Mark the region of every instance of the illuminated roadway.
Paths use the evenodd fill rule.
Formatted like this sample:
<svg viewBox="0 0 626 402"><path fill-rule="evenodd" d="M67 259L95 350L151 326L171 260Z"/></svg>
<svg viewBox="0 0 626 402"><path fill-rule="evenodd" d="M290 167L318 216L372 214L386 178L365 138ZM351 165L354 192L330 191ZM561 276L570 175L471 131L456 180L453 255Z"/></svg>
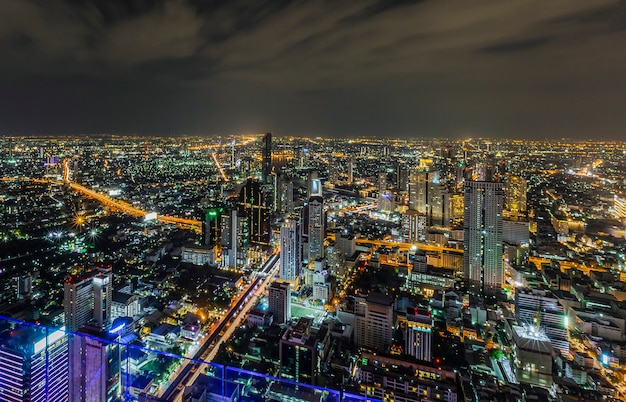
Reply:
<svg viewBox="0 0 626 402"><path fill-rule="evenodd" d="M20 178L19 179L3 177L1 181L24 180L39 183L47 183L61 185L67 184L75 191L98 201L112 210L118 210L124 213L137 217L143 217L150 213L150 212L134 206L127 202L113 198L103 193L94 190L74 182L51 179L42 179ZM200 233L202 225L201 221L196 220L157 214L157 221L167 224L173 224L185 229L192 229Z"/></svg>
<svg viewBox="0 0 626 402"><path fill-rule="evenodd" d="M219 323L214 327L209 335L204 339L202 344L191 360L185 359L181 371L167 388L163 390L160 399L167 401L182 401L184 387L192 385L202 370L215 356L223 342L231 337L233 332L240 324L252 307L256 305L258 298L264 295L267 286L273 279L279 266L279 254L275 254L270 257L244 292L239 296Z"/></svg>

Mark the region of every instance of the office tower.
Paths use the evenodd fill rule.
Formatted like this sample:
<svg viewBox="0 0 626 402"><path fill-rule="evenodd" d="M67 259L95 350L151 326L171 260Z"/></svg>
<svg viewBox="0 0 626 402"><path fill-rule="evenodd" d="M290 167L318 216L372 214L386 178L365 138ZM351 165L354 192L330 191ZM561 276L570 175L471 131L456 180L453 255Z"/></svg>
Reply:
<svg viewBox="0 0 626 402"><path fill-rule="evenodd" d="M314 196L309 199L308 208L308 234L309 250L308 261L311 262L324 257L325 222L325 215L323 207L324 199L320 196Z"/></svg>
<svg viewBox="0 0 626 402"><path fill-rule="evenodd" d="M289 214L294 212L293 182L289 176L284 173L278 175L277 183L276 210L277 210L284 214Z"/></svg>
<svg viewBox="0 0 626 402"><path fill-rule="evenodd" d="M614 214L617 219L626 218L626 198L623 197L616 194L615 193L613 202Z"/></svg>
<svg viewBox="0 0 626 402"><path fill-rule="evenodd" d="M118 401L122 394L121 379L121 348L119 342L119 334L106 331L96 327L85 326L69 339L69 349L70 355L69 366L70 402Z"/></svg>
<svg viewBox="0 0 626 402"><path fill-rule="evenodd" d="M272 133L268 131L263 137L262 162L262 182L266 184L271 184L270 176L272 169Z"/></svg>
<svg viewBox="0 0 626 402"><path fill-rule="evenodd" d="M425 215L414 210L409 209L406 213L402 215L402 220L401 222L403 242L409 243L424 242L426 238L426 228L427 224Z"/></svg>
<svg viewBox="0 0 626 402"><path fill-rule="evenodd" d="M112 273L111 269L100 269L92 279L93 293L94 319L96 324L99 328L103 328L111 323L112 285L113 287L112 278Z"/></svg>
<svg viewBox="0 0 626 402"><path fill-rule="evenodd" d="M292 282L297 285L300 276L301 268L300 243L300 231L298 221L294 219L286 219L280 230L280 267L279 278L282 280L286 280Z"/></svg>
<svg viewBox="0 0 626 402"><path fill-rule="evenodd" d="M385 193L387 189L387 176L386 172L379 172L378 175L378 183L377 181L378 187L378 191L379 195L381 195Z"/></svg>
<svg viewBox="0 0 626 402"><path fill-rule="evenodd" d="M0 333L0 400L4 402L42 401L51 402L65 402L69 399L68 374L68 338L64 330L11 323L11 327L6 329Z"/></svg>
<svg viewBox="0 0 626 402"><path fill-rule="evenodd" d="M202 245L213 246L219 243L221 239L221 233L220 229L221 225L221 215L223 211L223 208L212 208L205 211L205 215L202 224Z"/></svg>
<svg viewBox="0 0 626 402"><path fill-rule="evenodd" d="M440 182L438 173L433 173L429 175L430 180L428 186L428 188L427 222L429 226L448 226L450 222L450 209L451 205L449 192L445 183Z"/></svg>
<svg viewBox="0 0 626 402"><path fill-rule="evenodd" d="M321 181L319 178L319 173L316 171L311 171L308 175L307 185L308 191L308 198L315 196L320 197L323 195L322 190L322 186Z"/></svg>
<svg viewBox="0 0 626 402"><path fill-rule="evenodd" d="M15 279L15 284L16 296L18 300L22 300L30 298L32 291L32 275L21 275Z"/></svg>
<svg viewBox="0 0 626 402"><path fill-rule="evenodd" d="M355 342L358 346L369 348L383 352L391 345L393 329L393 307L394 301L392 297L378 293L371 293L367 298L359 296L355 297Z"/></svg>
<svg viewBox="0 0 626 402"><path fill-rule="evenodd" d="M76 277L71 277L66 280L64 284L64 299L65 323L67 330L75 332L83 325L93 321L100 327L106 326L110 321L110 317L112 297L112 272L110 268L101 268L85 275Z"/></svg>
<svg viewBox="0 0 626 402"><path fill-rule="evenodd" d="M336 159L333 159L329 165L328 168L328 179L330 183L334 186L338 185L339 179L339 175L338 164Z"/></svg>
<svg viewBox="0 0 626 402"><path fill-rule="evenodd" d="M306 384L316 384L316 378L320 361L325 357L330 345L330 333L325 326L316 332L311 327L313 319L304 317L299 319L298 323L291 329L287 330L283 335L280 341L279 357L280 359L280 377Z"/></svg>
<svg viewBox="0 0 626 402"><path fill-rule="evenodd" d="M424 171L412 171L409 177L409 209L415 210L423 214L427 214L427 193L428 173Z"/></svg>
<svg viewBox="0 0 626 402"><path fill-rule="evenodd" d="M513 341L514 369L516 377L519 382L541 387L548 388L552 386L553 349L549 339L541 330L534 326L521 326L513 325Z"/></svg>
<svg viewBox="0 0 626 402"><path fill-rule="evenodd" d="M235 268L239 265L244 264L247 254L249 243L249 220L247 216L244 216L234 209L221 216L221 229L222 259L222 266L226 267Z"/></svg>
<svg viewBox="0 0 626 402"><path fill-rule="evenodd" d="M431 315L427 309L415 308L407 308L407 321L405 337L405 353L420 360L432 362L432 332L433 328Z"/></svg>
<svg viewBox="0 0 626 402"><path fill-rule="evenodd" d="M291 295L289 283L283 282L273 282L268 289L268 301L269 305L268 312L273 313L273 322L278 324L287 323L291 318L290 312L291 304Z"/></svg>
<svg viewBox="0 0 626 402"><path fill-rule="evenodd" d="M271 238L271 207L267 206L266 195L263 193L260 182L250 177L240 191L239 195L238 208L240 215L248 217L249 221L249 240L251 244L262 245L269 245Z"/></svg>
<svg viewBox="0 0 626 402"><path fill-rule="evenodd" d="M521 288L517 288L515 294L515 317L520 325L529 325L539 327L545 334L550 339L553 349L558 350L565 356L569 356L568 322L567 315L564 311L563 307L551 291L541 289Z"/></svg>
<svg viewBox="0 0 626 402"><path fill-rule="evenodd" d="M502 183L496 182L478 182L470 181L465 183L464 190L464 266L465 280L471 293L478 295L484 294L492 295L500 291L503 282L502 241L503 220L502 216L504 191Z"/></svg>
<svg viewBox="0 0 626 402"><path fill-rule="evenodd" d="M527 184L525 179L517 176L508 176L504 183L505 195L505 209L509 212L516 215L525 214L527 210Z"/></svg>
<svg viewBox="0 0 626 402"><path fill-rule="evenodd" d="M347 168L347 178L348 184L352 184L354 181L354 162L353 157L349 157L348 159Z"/></svg>
<svg viewBox="0 0 626 402"><path fill-rule="evenodd" d="M355 235L347 233L348 234L336 234L335 243L336 241L336 247L340 252L343 257L348 258L352 257L356 252L356 239Z"/></svg>
<svg viewBox="0 0 626 402"><path fill-rule="evenodd" d="M399 163L396 167L396 187L399 192L403 192L408 191L409 175L409 170L405 164Z"/></svg>

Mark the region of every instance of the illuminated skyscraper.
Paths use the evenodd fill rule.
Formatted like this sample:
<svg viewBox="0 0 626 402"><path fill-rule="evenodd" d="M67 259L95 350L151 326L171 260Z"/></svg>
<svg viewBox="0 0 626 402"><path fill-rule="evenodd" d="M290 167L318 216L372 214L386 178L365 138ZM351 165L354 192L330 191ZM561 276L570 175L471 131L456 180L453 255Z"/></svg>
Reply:
<svg viewBox="0 0 626 402"><path fill-rule="evenodd" d="M502 182L481 182L467 181L464 188L464 267L465 279L469 287L470 292L477 295L482 294L494 294L501 290L503 279L502 245L503 223L502 215L504 194Z"/></svg>
<svg viewBox="0 0 626 402"><path fill-rule="evenodd" d="M68 338L64 330L25 325L9 328L0 333L0 400L4 402L42 401L49 402L67 402L69 397L68 356Z"/></svg>
<svg viewBox="0 0 626 402"><path fill-rule="evenodd" d="M308 224L309 262L315 261L316 259L324 257L325 221L325 216L323 207L324 199L320 196L314 196L309 199L308 208Z"/></svg>
<svg viewBox="0 0 626 402"><path fill-rule="evenodd" d="M508 176L505 182L505 209L514 214L525 214L527 209L527 184L525 179L517 176Z"/></svg>
<svg viewBox="0 0 626 402"><path fill-rule="evenodd" d="M211 208L205 212L205 216L202 225L202 244L212 246L219 243L221 234L220 228L221 224L221 215L223 211L223 208Z"/></svg>
<svg viewBox="0 0 626 402"><path fill-rule="evenodd" d="M291 295L289 283L283 282L273 282L268 289L268 302L269 306L268 311L273 314L273 322L279 324L288 322L291 318L290 312L291 304Z"/></svg>
<svg viewBox="0 0 626 402"><path fill-rule="evenodd" d="M423 214L427 214L427 208L428 200L427 196L428 186L428 172L422 171L413 171L409 177L409 209L415 210Z"/></svg>
<svg viewBox="0 0 626 402"><path fill-rule="evenodd" d="M270 245L271 230L270 223L272 208L266 204L266 195L262 192L261 183L254 179L249 178L246 183L242 188L239 195L238 209L240 215L248 217L249 223L249 235L250 243L261 245Z"/></svg>
<svg viewBox="0 0 626 402"><path fill-rule="evenodd" d="M284 223L280 230L280 267L279 278L286 281L297 282L299 279L301 268L300 243L299 238L300 231L298 221L294 219L287 219Z"/></svg>
<svg viewBox="0 0 626 402"><path fill-rule="evenodd" d="M407 321L405 341L405 353L419 360L428 361L432 361L432 318L428 310L416 308L407 308Z"/></svg>
<svg viewBox="0 0 626 402"><path fill-rule="evenodd" d="M248 249L249 241L249 237L248 218L239 214L237 210L234 209L221 216L221 229L222 261L222 266L234 268L244 263Z"/></svg>
<svg viewBox="0 0 626 402"><path fill-rule="evenodd" d="M271 176L270 178L272 167L272 133L268 131L263 137L262 162L262 179L263 183L267 184L271 184Z"/></svg>
<svg viewBox="0 0 626 402"><path fill-rule="evenodd" d="M84 326L77 334L72 336L69 341L70 347L70 402L118 401L122 393L121 384L121 347L117 338L119 334L110 333L96 327Z"/></svg>
<svg viewBox="0 0 626 402"><path fill-rule="evenodd" d="M112 298L112 272L110 268L102 268L80 277L71 277L66 280L64 284L64 304L66 328L70 331L75 332L83 325L93 321L101 328L105 327L110 321L110 317Z"/></svg>
<svg viewBox="0 0 626 402"><path fill-rule="evenodd" d="M380 293L372 293L367 298L360 296L356 297L355 306L355 343L360 346L375 349L384 352L392 343L394 316L393 312L394 298Z"/></svg>

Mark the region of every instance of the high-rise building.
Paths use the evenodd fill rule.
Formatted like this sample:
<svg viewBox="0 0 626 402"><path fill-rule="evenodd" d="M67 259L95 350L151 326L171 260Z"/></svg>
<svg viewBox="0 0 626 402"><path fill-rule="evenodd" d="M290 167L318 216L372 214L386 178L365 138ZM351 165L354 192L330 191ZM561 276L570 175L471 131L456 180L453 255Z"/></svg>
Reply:
<svg viewBox="0 0 626 402"><path fill-rule="evenodd" d="M558 350L565 356L569 356L568 319L563 307L551 291L541 289L521 288L517 288L515 294L515 319L522 325L539 327L545 334L550 339L553 349Z"/></svg>
<svg viewBox="0 0 626 402"><path fill-rule="evenodd" d="M355 298L355 343L360 346L370 348L384 352L391 345L393 330L393 307L394 301L392 297L379 293L371 293L367 298L359 296Z"/></svg>
<svg viewBox="0 0 626 402"><path fill-rule="evenodd" d="M405 353L420 360L432 362L432 330L433 332L432 318L428 310L417 308L407 308L407 323L405 337Z"/></svg>
<svg viewBox="0 0 626 402"><path fill-rule="evenodd" d="M270 177L272 169L272 133L268 131L263 137L262 162L262 179L263 183L268 184L272 183Z"/></svg>
<svg viewBox="0 0 626 402"><path fill-rule="evenodd" d="M396 187L399 192L405 192L408 190L409 176L409 170L405 164L399 163L396 167Z"/></svg>
<svg viewBox="0 0 626 402"><path fill-rule="evenodd" d="M330 333L325 326L315 332L311 327L313 320L310 318L302 317L295 326L284 333L280 341L280 347L279 351L280 361L280 377L307 384L316 384L316 378L320 364L320 360L324 358L324 354L328 351L330 344Z"/></svg>
<svg viewBox="0 0 626 402"><path fill-rule="evenodd" d="M471 293L476 295L485 294L492 295L500 291L503 283L503 263L502 259L503 249L502 244L503 222L502 214L504 193L502 182L483 182L467 181L464 187L464 267L465 279Z"/></svg>
<svg viewBox="0 0 626 402"><path fill-rule="evenodd" d="M68 353L68 338L64 330L34 326L24 324L11 326L0 333L0 399L4 402L42 401L51 402L65 402L69 400Z"/></svg>
<svg viewBox="0 0 626 402"><path fill-rule="evenodd" d="M409 243L423 242L426 238L426 228L427 224L425 215L414 210L409 209L406 213L402 215L402 233L403 241Z"/></svg>
<svg viewBox="0 0 626 402"><path fill-rule="evenodd" d="M202 244L204 245L213 246L219 243L221 234L220 228L221 224L221 215L223 211L223 208L212 208L205 211L205 215L202 224Z"/></svg>
<svg viewBox="0 0 626 402"><path fill-rule="evenodd" d="M69 375L70 387L70 402L86 402L105 401L110 402L119 400L122 393L121 384L121 348L118 339L119 334L114 334L96 327L85 326L69 339L70 349Z"/></svg>
<svg viewBox="0 0 626 402"><path fill-rule="evenodd" d="M248 250L249 238L248 217L242 215L234 209L221 216L221 228L222 260L222 266L234 268L245 262L246 256Z"/></svg>
<svg viewBox="0 0 626 402"><path fill-rule="evenodd" d="M308 175L307 185L308 189L308 198L315 196L320 197L323 195L322 190L322 186L321 181L319 178L319 173L316 171L311 171Z"/></svg>
<svg viewBox="0 0 626 402"><path fill-rule="evenodd" d="M353 157L349 157L347 164L347 178L348 184L352 184L354 181L354 161Z"/></svg>
<svg viewBox="0 0 626 402"><path fill-rule="evenodd" d="M88 273L82 276L68 278L64 284L64 300L65 322L67 330L75 332L83 325L93 321L100 327L104 327L110 322L112 297L112 272L110 268L102 268Z"/></svg>
<svg viewBox="0 0 626 402"><path fill-rule="evenodd" d="M377 185L378 183L378 191L379 195L380 195L384 194L387 190L387 176L386 172L379 172L378 176L378 180Z"/></svg>
<svg viewBox="0 0 626 402"><path fill-rule="evenodd" d="M430 226L448 226L450 223L450 211L451 205L450 196L447 185L441 177L441 173L438 171L428 172L427 178L428 178L426 199L427 199L426 211L427 219L427 224Z"/></svg>
<svg viewBox="0 0 626 402"><path fill-rule="evenodd" d="M273 322L278 324L287 323L291 318L290 310L291 306L291 295L289 283L283 282L274 282L269 286L268 299L269 306L268 311L273 314Z"/></svg>
<svg viewBox="0 0 626 402"><path fill-rule="evenodd" d="M93 287L93 296L94 300L93 304L94 308L93 313L95 323L99 328L103 328L111 323L112 288L113 287L112 278L112 273L111 269L99 269L97 273L93 277L92 281Z"/></svg>
<svg viewBox="0 0 626 402"><path fill-rule="evenodd" d="M325 230L326 232L325 224L324 199L320 196L314 196L309 199L308 208L309 218L308 223L309 263L319 258L324 258L324 248Z"/></svg>
<svg viewBox="0 0 626 402"><path fill-rule="evenodd" d="M300 241L300 231L298 221L295 219L286 219L280 230L280 268L279 277L281 280L285 280L296 283L299 281L301 270Z"/></svg>
<svg viewBox="0 0 626 402"><path fill-rule="evenodd" d="M240 215L248 217L249 223L249 239L250 243L258 245L269 245L271 238L271 218L272 208L266 202L266 194L263 193L260 182L250 177L242 188L239 194L238 209Z"/></svg>
<svg viewBox="0 0 626 402"><path fill-rule="evenodd" d="M428 172L421 170L416 170L410 173L408 186L409 188L409 208L417 211L423 214L427 214L427 208L428 200L427 196L428 186Z"/></svg>
<svg viewBox="0 0 626 402"><path fill-rule="evenodd" d="M549 339L540 329L532 325L526 326L519 326L513 325L513 341L514 369L516 377L519 382L547 388L551 387L553 383L552 375L553 357L553 349Z"/></svg>
<svg viewBox="0 0 626 402"><path fill-rule="evenodd" d="M525 214L527 210L527 184L525 179L518 176L508 176L504 182L505 198L505 209L509 212L516 215Z"/></svg>

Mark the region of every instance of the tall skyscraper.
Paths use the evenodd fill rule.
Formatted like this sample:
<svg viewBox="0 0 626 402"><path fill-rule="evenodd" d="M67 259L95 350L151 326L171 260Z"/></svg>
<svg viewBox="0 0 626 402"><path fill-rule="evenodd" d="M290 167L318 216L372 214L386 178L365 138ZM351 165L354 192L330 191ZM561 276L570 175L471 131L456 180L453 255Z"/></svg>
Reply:
<svg viewBox="0 0 626 402"><path fill-rule="evenodd" d="M291 302L291 295L289 283L283 282L274 282L269 286L268 299L269 306L268 311L273 314L273 322L279 324L288 322L291 318L290 312Z"/></svg>
<svg viewBox="0 0 626 402"><path fill-rule="evenodd" d="M113 285L112 280L112 273L111 269L100 269L92 279L93 287L93 296L94 300L93 304L94 308L94 321L99 328L103 328L111 323L111 313L112 293L112 289Z"/></svg>
<svg viewBox="0 0 626 402"><path fill-rule="evenodd" d="M249 221L247 216L243 216L235 209L229 211L221 216L221 229L222 261L222 266L234 268L238 265L244 263L248 249L249 241Z"/></svg>
<svg viewBox="0 0 626 402"><path fill-rule="evenodd" d="M355 308L355 342L357 345L378 350L384 353L391 343L393 332L393 307L394 301L392 297L379 293L372 293L367 298L361 297L356 297Z"/></svg>
<svg viewBox="0 0 626 402"><path fill-rule="evenodd" d="M280 341L279 358L280 356L280 377L307 384L316 384L316 378L319 371L320 362L324 357L329 348L330 342L330 338L329 331L323 330L315 332L311 330L313 318L302 317L294 327L287 330L283 335Z"/></svg>
<svg viewBox="0 0 626 402"><path fill-rule="evenodd" d="M112 272L110 268L101 268L85 275L77 277L71 277L66 280L64 284L64 300L65 322L67 330L74 332L78 330L81 326L92 321L101 328L106 326L110 321L110 317L112 298Z"/></svg>
<svg viewBox="0 0 626 402"><path fill-rule="evenodd" d="M300 232L298 220L294 219L287 219L284 223L280 230L280 266L279 279L297 283L299 279L301 270L300 241Z"/></svg>
<svg viewBox="0 0 626 402"><path fill-rule="evenodd" d="M526 213L527 209L527 184L524 178L517 176L508 176L504 183L505 195L505 209L510 212L517 215Z"/></svg>
<svg viewBox="0 0 626 402"><path fill-rule="evenodd" d="M471 293L476 294L494 294L501 290L503 279L502 245L503 223L502 213L504 198L503 184L499 182L481 182L469 181L465 183L464 192L464 267L465 279Z"/></svg>
<svg viewBox="0 0 626 402"><path fill-rule="evenodd" d="M250 243L261 245L270 245L271 235L271 218L272 208L266 204L266 195L262 192L261 183L250 177L242 188L239 194L239 200L238 204L239 214L248 217L249 221L249 225Z"/></svg>
<svg viewBox="0 0 626 402"><path fill-rule="evenodd" d="M315 261L316 259L324 257L325 221L325 216L323 207L324 199L320 196L314 196L309 199L308 208L308 224L309 262Z"/></svg>
<svg viewBox="0 0 626 402"><path fill-rule="evenodd" d="M349 157L347 164L347 180L348 184L352 184L354 181L354 161L353 157Z"/></svg>
<svg viewBox="0 0 626 402"><path fill-rule="evenodd" d="M426 240L426 227L427 225L426 216L414 210L409 209L406 213L402 215L402 220L401 222L403 241L409 243L422 242Z"/></svg>
<svg viewBox="0 0 626 402"><path fill-rule="evenodd" d="M96 327L84 326L79 330L78 334L72 336L69 341L70 347L70 379L70 402L90 402L103 401L110 402L119 400L122 393L121 384L121 348L117 338L120 334L113 334Z"/></svg>
<svg viewBox="0 0 626 402"><path fill-rule="evenodd" d="M263 183L267 184L271 184L271 176L270 178L272 167L272 133L268 131L263 137L262 162L262 179Z"/></svg>
<svg viewBox="0 0 626 402"><path fill-rule="evenodd" d="M308 177L308 194L309 198L315 196L322 197L322 186L321 181L319 178L319 173L316 171L310 171Z"/></svg>
<svg viewBox="0 0 626 402"><path fill-rule="evenodd" d="M409 176L409 170L406 165L402 163L398 163L396 167L396 186L399 192L404 192L408 190Z"/></svg>
<svg viewBox="0 0 626 402"><path fill-rule="evenodd" d="M379 195L381 195L386 192L387 188L387 176L386 172L379 172L378 175L378 183L377 181L378 187L378 191Z"/></svg>
<svg viewBox="0 0 626 402"><path fill-rule="evenodd" d="M405 353L419 360L428 361L432 361L432 318L428 310L417 308L407 308L407 322L405 338Z"/></svg>
<svg viewBox="0 0 626 402"><path fill-rule="evenodd" d="M223 211L223 208L212 208L205 211L205 215L204 219L202 223L202 244L205 245L212 246L219 243L221 234L220 228L221 224L221 215Z"/></svg>
<svg viewBox="0 0 626 402"><path fill-rule="evenodd" d="M0 333L0 400L4 402L42 401L49 402L65 402L69 400L68 347L68 338L64 330L25 325L11 326Z"/></svg>
<svg viewBox="0 0 626 402"><path fill-rule="evenodd" d="M417 211L423 214L427 214L428 212L427 205L428 207L428 172L420 170L418 171L413 171L409 177L409 208Z"/></svg>

